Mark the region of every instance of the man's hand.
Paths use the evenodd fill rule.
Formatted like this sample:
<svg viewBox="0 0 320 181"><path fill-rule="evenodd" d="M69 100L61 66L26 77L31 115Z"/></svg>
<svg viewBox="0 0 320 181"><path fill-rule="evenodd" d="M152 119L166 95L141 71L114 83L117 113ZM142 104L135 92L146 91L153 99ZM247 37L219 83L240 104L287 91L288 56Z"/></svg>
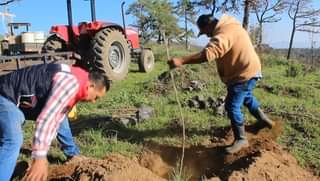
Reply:
<svg viewBox="0 0 320 181"><path fill-rule="evenodd" d="M46 158L41 158L37 159L34 159L31 166L28 170L26 175L24 181L46 181L48 176L48 162Z"/></svg>
<svg viewBox="0 0 320 181"><path fill-rule="evenodd" d="M183 64L183 59L179 57L174 57L176 58L172 58L172 59L168 61L168 66L169 64L170 69L175 69L173 68L181 67Z"/></svg>

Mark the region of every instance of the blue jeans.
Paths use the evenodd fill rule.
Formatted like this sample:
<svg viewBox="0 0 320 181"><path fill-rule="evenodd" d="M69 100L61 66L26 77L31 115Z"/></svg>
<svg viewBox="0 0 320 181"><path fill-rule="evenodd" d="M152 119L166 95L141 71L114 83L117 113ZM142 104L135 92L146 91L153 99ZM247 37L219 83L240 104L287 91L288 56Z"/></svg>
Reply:
<svg viewBox="0 0 320 181"><path fill-rule="evenodd" d="M236 126L241 126L244 124L244 120L243 115L241 111L242 105L245 105L248 109L250 113L257 111L260 105L256 98L254 96L252 92L256 85L257 78L253 78L243 83L237 83L230 85L228 85L228 89L227 87L228 93L226 99L225 108L227 112L228 116L231 121L232 124Z"/></svg>
<svg viewBox="0 0 320 181"><path fill-rule="evenodd" d="M17 158L19 154L20 148L23 142L23 132L21 126L25 119L24 114L19 110L15 104L0 95L0 180L7 181L9 180L14 170Z"/></svg>
<svg viewBox="0 0 320 181"><path fill-rule="evenodd" d="M61 149L67 157L70 157L81 154L80 153L80 149L79 148L74 142L71 130L69 125L69 121L67 117L67 115L64 120L61 123L57 133L57 140L59 141L61 148Z"/></svg>
<svg viewBox="0 0 320 181"><path fill-rule="evenodd" d="M18 107L13 103L4 97L0 96L0 181L8 181L13 173L16 163L16 161L19 155L20 148L23 142L23 135L22 126L25 119L24 115ZM67 117L63 121L58 131L57 137L61 145L62 150L67 156L71 156L79 154L79 148L74 144Z"/></svg>

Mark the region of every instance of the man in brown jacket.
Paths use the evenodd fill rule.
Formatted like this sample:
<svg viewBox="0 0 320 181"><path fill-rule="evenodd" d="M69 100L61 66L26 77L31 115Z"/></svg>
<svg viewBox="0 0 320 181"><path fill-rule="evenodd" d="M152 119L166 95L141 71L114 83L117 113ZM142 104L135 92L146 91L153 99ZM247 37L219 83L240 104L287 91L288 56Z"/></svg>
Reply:
<svg viewBox="0 0 320 181"><path fill-rule="evenodd" d="M197 21L197 25L200 31L199 36L204 34L211 38L211 40L203 50L190 56L172 58L168 63L171 68L179 67L185 64L194 64L211 61L215 60L220 78L226 84L228 92L226 99L225 107L229 117L234 135L234 141L232 145L226 148L227 153L234 153L240 151L241 149L249 146L248 141L245 135L244 120L241 111L242 105L245 105L253 116L258 120L258 122L271 128L275 124L261 111L259 103L253 95L252 91L256 84L256 81L262 77L261 72L261 65L260 60L255 51L247 32L235 18L224 14L219 20L214 18L210 15L205 14L200 16Z"/></svg>

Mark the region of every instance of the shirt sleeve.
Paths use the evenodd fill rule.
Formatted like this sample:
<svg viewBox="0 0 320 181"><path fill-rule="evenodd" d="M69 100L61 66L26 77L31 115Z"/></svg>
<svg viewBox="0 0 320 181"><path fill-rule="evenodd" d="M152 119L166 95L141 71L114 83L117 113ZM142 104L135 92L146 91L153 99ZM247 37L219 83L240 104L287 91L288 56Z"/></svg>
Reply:
<svg viewBox="0 0 320 181"><path fill-rule="evenodd" d="M232 47L233 43L230 37L227 36L223 34L219 34L211 38L210 42L209 42L204 50L204 52L208 61L212 61L216 59L218 59L224 56Z"/></svg>
<svg viewBox="0 0 320 181"><path fill-rule="evenodd" d="M75 76L69 73L63 72L59 72L54 75L53 79L52 88L46 103L36 121L36 125L35 134L33 139L32 156L34 158L44 157L46 156L53 138L56 136L58 127L63 119L66 115L67 109L67 105L76 95L79 89L79 84Z"/></svg>

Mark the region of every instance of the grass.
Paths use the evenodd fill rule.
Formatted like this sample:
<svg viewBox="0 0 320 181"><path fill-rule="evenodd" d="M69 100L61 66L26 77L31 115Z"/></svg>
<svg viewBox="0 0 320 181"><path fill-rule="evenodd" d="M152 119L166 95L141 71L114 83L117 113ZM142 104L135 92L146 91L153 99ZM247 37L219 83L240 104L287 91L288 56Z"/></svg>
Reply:
<svg viewBox="0 0 320 181"><path fill-rule="evenodd" d="M157 92L162 89L158 83L158 76L167 70L165 49L158 46L153 46L157 59L155 70L148 74L137 72L137 66L132 66L129 75L125 80L113 83L112 87L105 97L94 104L81 103L78 107L80 119L72 124L76 125L85 122L84 127L76 128L75 140L80 146L83 155L101 158L110 153L119 153L130 156L134 156L140 152L144 143L152 141L160 144L181 145L181 129L175 122L180 118L170 80L166 86L167 91ZM294 155L302 166L311 167L320 174L320 88L320 69L314 69L310 72L304 72L303 68L296 68L299 72L293 77L287 74L289 63L282 58L270 55L262 55L262 59L264 63L263 70L264 79L258 82L258 87L253 91L264 108L271 110L274 115L281 116L285 122L285 128L284 133L278 141ZM198 110L185 107L187 100L196 95L219 97L227 94L224 84L218 79L214 64L188 65L174 73L179 90L179 98L184 106L183 110L186 122L187 140L187 145L197 145L210 138L210 128L214 126L229 126L229 121L226 117L214 115L212 110ZM154 108L155 112L154 116L150 119L133 126L124 126L104 121L107 115L111 115L117 110L140 106L148 105ZM190 80L198 80L206 84L202 92L191 92L185 91L181 88ZM57 144L54 143L49 153L63 160L65 159ZM26 126L25 133L25 143L30 145L32 128L30 121ZM176 47L172 51L172 55L181 55L188 53L181 48ZM253 119L246 110L245 117L250 123ZM271 86L273 90L267 90L264 86ZM117 132L110 136L111 131ZM26 159L25 155L20 159Z"/></svg>

